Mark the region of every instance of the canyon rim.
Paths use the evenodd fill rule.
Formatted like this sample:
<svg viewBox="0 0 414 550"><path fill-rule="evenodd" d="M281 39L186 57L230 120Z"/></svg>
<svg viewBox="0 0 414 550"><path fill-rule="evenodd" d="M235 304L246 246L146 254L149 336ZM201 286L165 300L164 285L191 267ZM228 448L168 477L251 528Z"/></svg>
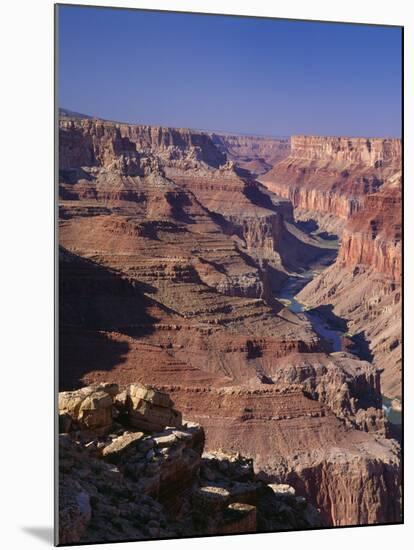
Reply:
<svg viewBox="0 0 414 550"><path fill-rule="evenodd" d="M340 130L349 123L339 106L326 116L326 101L310 107L305 92L294 95L279 118L267 115L266 95L255 97L250 84L262 74L252 62L261 51L269 77L269 52L259 49L276 35L302 36L304 26L318 23L121 10L59 6L59 103L57 111L58 201L58 414L57 544L76 544L402 523L402 143L393 121L399 105L381 116L385 126L375 126L368 107L361 128L381 128L380 132L348 135ZM333 75L332 60L310 43L315 62L291 67L277 86L296 86L296 73L324 75L323 62L331 80L343 83L341 71ZM358 72L359 49L346 47L373 27L352 25L334 35L342 56L347 56L362 87L378 84ZM198 21L169 54L156 41L160 29L181 30L180 16L186 24ZM209 83L192 63L212 57L215 79ZM260 31L257 47L240 52L241 66L230 44L240 39L242 45ZM76 44L68 37L75 24L91 29L91 37ZM111 32L126 41L109 51L104 38ZM249 94L244 96L240 84L224 71L244 74ZM297 111L299 103L314 111L315 122ZM141 69L138 80L125 70L134 61ZM217 45L203 41L204 33L216 33ZM178 54L194 47L187 64ZM74 64L72 48L86 57ZM120 117L123 102L133 115ZM221 112L216 99L221 95L226 104ZM225 115L233 100L234 119ZM160 79L159 70L177 79ZM202 78L203 92L192 79ZM245 111L246 96L254 115ZM395 50L393 61L399 67L400 57ZM165 123L180 116L184 123ZM321 133L332 124L338 131Z"/></svg>

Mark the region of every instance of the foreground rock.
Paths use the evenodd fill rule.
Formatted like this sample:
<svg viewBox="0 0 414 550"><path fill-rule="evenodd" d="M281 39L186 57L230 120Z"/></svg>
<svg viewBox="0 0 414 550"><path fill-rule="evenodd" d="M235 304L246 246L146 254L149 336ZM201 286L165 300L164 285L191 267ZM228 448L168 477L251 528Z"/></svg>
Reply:
<svg viewBox="0 0 414 550"><path fill-rule="evenodd" d="M115 384L105 384L86 387L74 392L61 392L59 395L59 420L60 428L64 431L77 428L81 430L91 430L97 433L104 433L111 429L112 421L113 399L118 391L118 386Z"/></svg>
<svg viewBox="0 0 414 550"><path fill-rule="evenodd" d="M172 408L172 402L169 395L137 385L130 385L125 392L125 412L128 416L129 421L132 427L148 431L158 431L162 430L167 426L180 426L182 423L181 414ZM117 401L120 402L123 397Z"/></svg>
<svg viewBox="0 0 414 550"><path fill-rule="evenodd" d="M68 431L59 435L59 544L148 539L207 534L250 532L314 527L322 525L316 510L303 499L295 497L293 491L278 491L258 479L254 474L253 461L240 456L218 453L202 456L204 445L204 431L200 425L189 422L155 433L148 430L144 432L130 431L129 412L122 408L123 396L121 392L114 396L107 393L113 402L111 414L118 419L110 427L110 433L103 435L101 430L95 433L91 429L71 431L74 425L67 426ZM141 393L155 402L167 404L168 395L150 388L141 388ZM76 400L78 392L65 392L60 402L65 405L71 396ZM94 388L83 388L83 393L98 391ZM129 393L137 393L136 387L123 390ZM151 410L148 415L151 424Z"/></svg>

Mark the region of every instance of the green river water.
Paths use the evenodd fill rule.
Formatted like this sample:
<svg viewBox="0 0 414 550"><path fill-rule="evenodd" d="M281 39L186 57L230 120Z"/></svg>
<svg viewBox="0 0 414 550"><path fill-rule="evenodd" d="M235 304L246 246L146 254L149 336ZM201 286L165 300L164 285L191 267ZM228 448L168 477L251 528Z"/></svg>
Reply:
<svg viewBox="0 0 414 550"><path fill-rule="evenodd" d="M277 293L277 298L284 303L289 310L295 313L301 313L309 320L316 333L325 341L329 343L330 352L342 351L342 337L345 333L329 325L328 320L322 317L320 313L307 310L305 305L299 302L296 297L299 292L317 275L327 267L322 263L307 271L299 275L292 276L285 282ZM402 414L400 410L393 408L391 400L383 395L383 409L390 423L400 425Z"/></svg>

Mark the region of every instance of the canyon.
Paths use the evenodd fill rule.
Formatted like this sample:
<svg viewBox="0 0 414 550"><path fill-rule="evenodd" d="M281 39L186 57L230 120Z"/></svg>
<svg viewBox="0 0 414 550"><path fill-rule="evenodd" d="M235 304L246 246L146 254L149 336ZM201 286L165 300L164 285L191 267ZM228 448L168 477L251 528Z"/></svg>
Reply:
<svg viewBox="0 0 414 550"><path fill-rule="evenodd" d="M63 403L82 401L95 390L111 412L101 413L109 430L112 416L125 414L125 399L134 400L134 386L169 396L175 411L158 430L189 429L198 434L185 466L166 463L161 477L173 480L160 507L161 485L146 494L158 515L152 532L122 520L123 535L115 525L112 540L218 533L401 522L400 448L395 431L383 411L383 394L392 399L401 398L401 146L398 140L296 137L288 139L235 136L187 129L125 124L65 114L59 120L59 385ZM90 441L82 439L90 426L67 404L61 408L63 455L70 460L64 476L73 476L73 461L80 444L83 463L104 473L107 466L91 465L111 442L103 439L99 453L89 457L83 446L102 437L93 423ZM248 480L261 488L254 501L217 497L229 483L209 470L230 468L219 465L224 456L239 456L240 464L252 460ZM71 524L62 536L83 541L94 541L102 518L97 511L108 504L97 487L87 487L76 473L77 493L95 497L78 529ZM317 313L341 325L341 349L335 349L313 320ZM268 507L281 508L267 487L288 486L290 513L273 516ZM177 514L172 496L181 482L182 467L189 494L186 513ZM129 496L138 490L133 483L148 483L144 475L131 479L120 468L112 474ZM207 470L221 488L200 491L200 472ZM142 438L153 438L154 427L141 421ZM205 526L196 519L211 514L211 522ZM131 436L119 425L117 437ZM292 280L300 283L290 294Z"/></svg>
<svg viewBox="0 0 414 550"><path fill-rule="evenodd" d="M269 188L292 200L297 219L316 219L322 229L338 233L342 238L336 263L316 278L296 297L308 307L329 305L335 314L347 321L347 329L353 338L366 341L365 358L370 358L376 366L384 371L382 377L382 388L385 395L400 407L401 397L402 360L401 339L402 213L402 188L401 143L398 139L325 138L293 136L291 154L265 175L263 180Z"/></svg>
<svg viewBox="0 0 414 550"><path fill-rule="evenodd" d="M323 228L341 231L349 218L363 207L365 196L379 190L386 182L401 173L401 141L396 139L301 136L291 136L291 153L262 177L267 186L276 193L291 200L296 210L297 219L313 217Z"/></svg>

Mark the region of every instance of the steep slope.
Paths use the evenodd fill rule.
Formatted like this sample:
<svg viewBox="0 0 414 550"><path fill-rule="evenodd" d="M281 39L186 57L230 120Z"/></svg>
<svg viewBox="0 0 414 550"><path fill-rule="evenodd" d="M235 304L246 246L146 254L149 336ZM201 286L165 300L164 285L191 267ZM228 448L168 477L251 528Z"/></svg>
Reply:
<svg viewBox="0 0 414 550"><path fill-rule="evenodd" d="M174 409L169 395L151 388L134 384L121 388L114 384L102 383L76 391L59 393L59 511L58 518L59 544L91 543L213 534L276 531L321 527L323 523L316 509L288 485L268 484L255 475L251 458L242 457L239 453L227 454L221 452L203 453L205 438L202 426L182 419L180 412Z"/></svg>
<svg viewBox="0 0 414 550"><path fill-rule="evenodd" d="M279 198L256 181L249 172L230 163L206 134L180 129L128 125L66 118L60 122L60 209L59 240L61 247L60 288L60 379L62 390L104 380L121 384L141 382L169 388L189 419L204 419L207 431L207 449L229 446L231 451L245 448L265 473L277 480L291 478L296 490L309 493L314 503L323 508L325 520L333 524L391 522L399 520L399 483L398 446L387 439L388 429L381 408L381 387L376 368L351 356L331 356L305 316L288 311L270 292L275 280L285 277L288 269L303 269L307 259L325 253L294 224L291 201ZM345 486L352 473L356 481L336 497L332 482L339 476ZM372 469L372 484L361 486L367 471ZM297 426L303 426L304 435L295 442ZM355 494L363 489L363 501L355 500ZM325 448L326 458L317 454ZM384 497L386 486L391 499ZM271 457L281 456L277 464Z"/></svg>
<svg viewBox="0 0 414 550"><path fill-rule="evenodd" d="M401 233L402 229L401 182L398 176L382 187L381 191L366 197L363 208L348 221L342 237L342 242L336 263L314 280L299 294L298 299L309 305L332 304L337 315L347 319L350 332L363 335L368 342L374 364L383 369L382 386L384 394L391 398L401 398L402 339L401 312L401 280L402 266Z"/></svg>
<svg viewBox="0 0 414 550"><path fill-rule="evenodd" d="M366 195L378 191L388 179L401 169L401 141L397 139L294 136L291 139L291 154L279 163L265 175L260 178L269 189L292 201L296 216L304 219L311 218L316 219L325 229L340 231L348 218L360 209Z"/></svg>
<svg viewBox="0 0 414 550"><path fill-rule="evenodd" d="M395 442L364 431L348 428L335 416L330 408L308 397L300 386L280 386L276 388L249 390L244 388L214 389L192 389L168 388L175 402L186 417L202 422L206 432L207 449L221 448L230 451L238 451L247 456L254 455L257 469L263 479L290 484L302 495L307 497L320 511L327 525L352 525L381 522L400 521L399 456L398 446Z"/></svg>
<svg viewBox="0 0 414 550"><path fill-rule="evenodd" d="M267 272L258 257L277 258L278 227L273 220L282 219L281 213L254 205L243 191L254 182L244 180L231 169L216 169L203 161L197 161L196 169L185 169L187 162L194 163L192 145L198 138L177 130L160 139L157 132L144 127L142 141L137 128L125 130L136 142L122 135L121 129L108 123L63 121L61 127L60 244L75 256L75 264L87 259L93 262L80 270L66 269L67 255L62 257L62 272L68 276L68 286L73 288L67 300L79 293L88 294L101 303L101 279L83 289L86 280L97 278L95 264L115 275L114 279L125 279L151 301L159 304L150 334L142 333L142 323L126 313L119 321L110 310L111 324L97 322L85 327L128 335L128 356L134 355L134 370L127 375L137 377L143 364L146 372L157 372L160 347L168 349L169 363L177 362L177 368L199 369L199 362L203 361L203 370L246 381L264 377L263 365L267 357L287 354L293 351L318 349L319 343L308 322L287 311L271 296ZM213 185L223 173L234 185L223 191L229 199L231 193L251 209L248 219L264 221L253 236L248 222L239 234L227 220L204 207L196 197L198 172ZM214 162L221 156L208 141L207 154L202 147L196 155ZM193 175L191 180L194 194L179 178L188 173ZM251 358L251 347L263 350L263 359ZM123 294L123 287L114 286L113 295ZM136 149L138 142L147 144L144 150ZM156 144L151 148L148 136L153 136ZM247 255L255 244L254 254ZM147 350L142 354L144 341ZM89 346L87 339L81 346ZM67 365L68 372L75 370Z"/></svg>

